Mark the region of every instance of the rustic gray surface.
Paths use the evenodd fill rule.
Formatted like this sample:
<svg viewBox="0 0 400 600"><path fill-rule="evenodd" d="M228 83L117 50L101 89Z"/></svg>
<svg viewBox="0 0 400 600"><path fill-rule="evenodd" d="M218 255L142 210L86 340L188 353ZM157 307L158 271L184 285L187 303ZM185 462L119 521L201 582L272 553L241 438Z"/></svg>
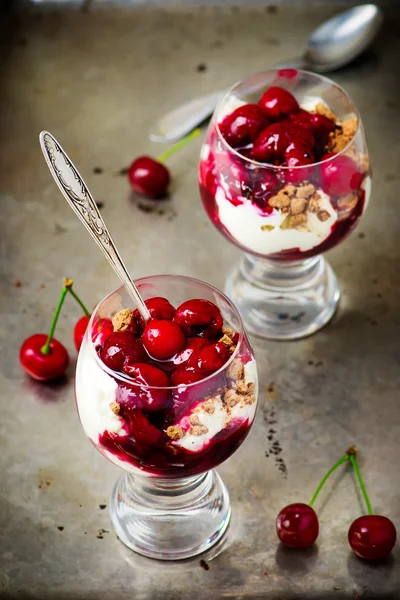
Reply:
<svg viewBox="0 0 400 600"><path fill-rule="evenodd" d="M389 515L400 528L399 476L400 426L399 394L400 376L400 211L398 194L399 150L399 85L395 38L400 22L397 14L391 12L377 44L363 60L334 77L350 91L364 118L374 165L374 191L371 205L359 229L341 246L328 254L344 292L339 312L330 326L310 339L294 343L255 343L261 378L260 405L255 426L247 442L220 470L231 492L233 519L224 551L210 560L210 571L204 571L196 560L178 564L162 564L141 558L126 550L111 533L106 502L119 471L94 450L83 434L75 409L73 381L75 357L71 331L80 311L69 298L56 334L66 344L73 358L66 380L57 386L37 384L23 375L16 356L23 338L35 332L46 332L64 275L74 278L76 289L90 306L118 284L112 271L56 189L40 153L37 133L45 127L57 136L88 181L132 273L139 276L163 272L189 274L223 287L225 274L240 254L209 224L198 197L196 171L201 139L168 161L174 178L172 198L149 213L139 209L143 203L130 195L126 177L117 174L135 155L161 151L145 137L153 118L179 102L229 84L239 78L297 54L310 30L335 10L333 6L308 11L304 8L270 9L124 9L24 14L7 26L2 39L6 47L2 69L0 167L2 293L0 331L2 346L0 417L0 596L8 598L116 600L122 598L148 599L283 598L400 598L399 549L383 565L366 565L350 554L346 537L350 522L360 514L361 504L350 473L334 477L317 504L322 524L318 546L306 552L289 552L278 545L274 529L275 515L285 503L309 500L319 478L352 442L359 446L364 474L376 511ZM277 441L287 472L285 477L278 469L271 447Z"/></svg>

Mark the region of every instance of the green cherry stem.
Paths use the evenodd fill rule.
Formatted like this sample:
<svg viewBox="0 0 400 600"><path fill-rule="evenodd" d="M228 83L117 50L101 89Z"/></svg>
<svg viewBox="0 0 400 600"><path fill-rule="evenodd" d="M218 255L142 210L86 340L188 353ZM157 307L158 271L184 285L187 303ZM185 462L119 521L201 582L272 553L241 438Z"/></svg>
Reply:
<svg viewBox="0 0 400 600"><path fill-rule="evenodd" d="M68 289L69 292L76 301L80 306L87 317L90 318L91 315L82 301L72 288L73 283L71 279L66 279L65 281L65 285Z"/></svg>
<svg viewBox="0 0 400 600"><path fill-rule="evenodd" d="M157 158L158 162L163 162L172 155L176 152L183 148L202 132L200 128L196 128L190 133L182 139L176 143L168 149Z"/></svg>
<svg viewBox="0 0 400 600"><path fill-rule="evenodd" d="M312 507L316 500L322 488L332 473L341 465L345 462L349 460L355 451L355 447L350 447L347 451L345 455L343 456L329 469L320 482L310 502L309 501L309 506Z"/></svg>
<svg viewBox="0 0 400 600"><path fill-rule="evenodd" d="M354 454L350 455L350 460L353 467L361 490L367 507L368 512L369 516L373 514L373 511L371 503L365 487L364 481L363 481L360 470L358 466L356 458Z"/></svg>
<svg viewBox="0 0 400 600"><path fill-rule="evenodd" d="M63 304L67 293L68 293L68 288L66 284L64 284L58 303L53 319L47 339L45 345L41 349L42 354L47 355L50 353L50 346L55 330L56 326L61 310Z"/></svg>

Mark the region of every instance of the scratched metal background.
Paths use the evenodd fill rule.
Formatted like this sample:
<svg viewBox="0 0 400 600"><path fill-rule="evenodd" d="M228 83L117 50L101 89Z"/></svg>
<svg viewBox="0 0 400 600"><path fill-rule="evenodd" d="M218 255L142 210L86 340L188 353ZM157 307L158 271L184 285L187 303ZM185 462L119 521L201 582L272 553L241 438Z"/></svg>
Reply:
<svg viewBox="0 0 400 600"><path fill-rule="evenodd" d="M229 84L245 75L296 55L313 27L335 12L335 4L310 9L303 5L272 7L169 7L107 8L84 4L82 10L31 8L1 20L0 169L1 266L0 475L0 597L72 600L166 599L265 598L400 598L399 548L389 560L379 565L366 565L350 554L346 537L350 522L361 513L361 501L350 472L334 477L318 502L322 536L314 549L301 553L289 552L278 545L274 529L275 515L284 504L298 500L307 501L324 471L353 443L358 444L362 466L376 511L386 514L400 527L399 463L400 443L400 332L399 65L397 36L400 25L400 15L395 8L386 11L386 24L375 45L362 60L334 76L349 91L363 115L374 166L374 186L371 206L356 233L327 255L338 276L343 293L340 310L330 326L307 340L291 343L255 343L261 378L260 405L254 429L242 449L219 469L230 489L234 518L224 547L208 556L209 571L202 570L197 559L178 564L162 564L133 555L119 543L111 531L106 504L118 470L97 453L84 436L75 411L73 380L75 356L71 329L80 312L71 299L66 305L57 332L74 357L66 381L56 385L36 384L22 374L17 357L21 341L31 333L47 330L64 275L74 278L77 292L92 306L117 284L116 278L55 187L38 148L38 132L45 127L57 136L87 179L131 271L138 276L162 272L190 274L222 287L227 270L240 255L208 222L198 196L196 174L201 138L168 161L173 177L171 200L154 205L131 196L126 178L118 173L137 154L161 151L145 137L153 118L181 101Z"/></svg>

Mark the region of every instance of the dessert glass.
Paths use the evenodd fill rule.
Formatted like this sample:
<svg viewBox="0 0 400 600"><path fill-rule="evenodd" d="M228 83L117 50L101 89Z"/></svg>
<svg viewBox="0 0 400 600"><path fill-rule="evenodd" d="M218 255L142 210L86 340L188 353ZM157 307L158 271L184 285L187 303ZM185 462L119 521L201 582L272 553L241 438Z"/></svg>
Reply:
<svg viewBox="0 0 400 600"><path fill-rule="evenodd" d="M321 255L341 242L355 228L369 201L371 181L367 149L361 119L353 102L343 89L327 78L304 71L292 69L272 69L254 75L234 85L220 102L214 113L201 153L199 172L199 184L203 204L213 224L230 241L245 252L241 260L228 276L225 291L238 308L249 332L261 337L272 339L294 339L304 337L317 331L332 318L338 303L340 292L334 272ZM302 109L311 111L321 102L336 115L339 123L357 121L353 137L340 151L324 160L304 166L292 167L261 163L244 156L228 144L221 134L219 125L224 117L243 104L256 103L271 85L282 87L294 95ZM290 185L291 194L304 195L306 208L302 215L288 215L287 210L269 205L269 201L282 187ZM328 186L321 183L321 172L337 173ZM350 157L360 171L354 174L347 171L348 159L342 157Z"/></svg>
<svg viewBox="0 0 400 600"><path fill-rule="evenodd" d="M236 451L248 434L255 415L257 399L257 371L254 356L238 311L227 297L212 286L198 280L182 276L163 275L139 279L135 282L143 298L163 296L176 306L192 298L206 299L218 305L226 326L239 333L236 349L223 367L207 378L195 383L165 388L140 386L123 373L110 370L99 358L92 340L117 312L131 305L131 300L124 288L115 290L99 303L92 316L79 353L76 375L76 400L82 425L90 440L102 454L125 471L118 480L112 494L110 505L111 520L119 539L131 549L149 557L168 560L187 558L205 551L219 540L227 529L231 513L229 496L224 484L214 468ZM140 398L141 394L152 394L154 411L130 410L129 418L123 419L112 410L116 400L123 402L127 397ZM175 425L187 430L183 438L172 439L165 434L166 429ZM234 390L247 388L249 394L237 397Z"/></svg>

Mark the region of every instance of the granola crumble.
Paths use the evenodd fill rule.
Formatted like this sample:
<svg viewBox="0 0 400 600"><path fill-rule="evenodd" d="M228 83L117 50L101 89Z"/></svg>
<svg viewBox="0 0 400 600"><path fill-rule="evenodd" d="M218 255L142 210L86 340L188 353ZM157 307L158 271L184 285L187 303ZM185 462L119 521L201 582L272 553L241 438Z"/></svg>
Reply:
<svg viewBox="0 0 400 600"><path fill-rule="evenodd" d="M133 310L126 308L116 313L112 320L113 327L115 332L123 331L127 329L130 324L133 314Z"/></svg>
<svg viewBox="0 0 400 600"><path fill-rule="evenodd" d="M189 428L189 434L196 436L199 436L208 433L209 429L204 425L195 425Z"/></svg>
<svg viewBox="0 0 400 600"><path fill-rule="evenodd" d="M120 413L120 404L119 404L116 402L111 402L110 404L110 408L115 415L119 415Z"/></svg>
<svg viewBox="0 0 400 600"><path fill-rule="evenodd" d="M177 426L169 426L166 432L168 437L172 439L173 440L177 440L182 438L185 436L185 432L181 427Z"/></svg>

